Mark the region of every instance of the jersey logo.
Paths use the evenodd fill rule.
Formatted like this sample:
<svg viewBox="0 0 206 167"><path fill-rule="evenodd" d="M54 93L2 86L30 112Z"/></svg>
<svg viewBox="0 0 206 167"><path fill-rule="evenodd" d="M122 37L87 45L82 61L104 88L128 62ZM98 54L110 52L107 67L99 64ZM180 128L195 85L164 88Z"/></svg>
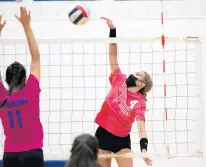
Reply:
<svg viewBox="0 0 206 167"><path fill-rule="evenodd" d="M133 109L135 106L139 101L137 100L132 100L134 101L130 101L130 109Z"/></svg>

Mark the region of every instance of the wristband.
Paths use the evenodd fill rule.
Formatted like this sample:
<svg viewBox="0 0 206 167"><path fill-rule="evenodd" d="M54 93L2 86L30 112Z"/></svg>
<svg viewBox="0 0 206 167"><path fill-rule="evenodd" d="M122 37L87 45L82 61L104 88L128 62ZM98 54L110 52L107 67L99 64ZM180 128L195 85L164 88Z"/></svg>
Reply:
<svg viewBox="0 0 206 167"><path fill-rule="evenodd" d="M112 29L110 29L110 32L109 37L116 37L116 28Z"/></svg>
<svg viewBox="0 0 206 167"><path fill-rule="evenodd" d="M141 153L144 148L147 152L148 140L149 139L143 138L140 140L140 145Z"/></svg>

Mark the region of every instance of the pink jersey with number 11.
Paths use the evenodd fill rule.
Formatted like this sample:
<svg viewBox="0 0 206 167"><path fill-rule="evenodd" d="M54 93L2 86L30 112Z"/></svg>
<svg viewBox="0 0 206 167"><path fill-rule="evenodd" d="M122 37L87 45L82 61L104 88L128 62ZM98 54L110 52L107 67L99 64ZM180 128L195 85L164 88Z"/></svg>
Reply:
<svg viewBox="0 0 206 167"><path fill-rule="evenodd" d="M126 80L127 78L125 74L124 75L118 67L111 75L110 77L111 89L106 98L99 113L97 115L95 121L97 124L116 136L123 137L127 136L130 132L132 127L132 123L133 123L135 119L138 120L145 120L145 114L146 106L144 98L141 93L133 93L127 90Z"/></svg>
<svg viewBox="0 0 206 167"><path fill-rule="evenodd" d="M39 82L34 75L30 74L30 75L26 84L22 90L15 92L9 97L7 102L4 108L0 109L0 116L2 123L4 131L5 138L4 147L4 152L21 152L41 148L43 147L43 130L42 125L40 121L40 116L39 101L40 91ZM7 96L8 92L4 87L2 83L0 83L0 104Z"/></svg>

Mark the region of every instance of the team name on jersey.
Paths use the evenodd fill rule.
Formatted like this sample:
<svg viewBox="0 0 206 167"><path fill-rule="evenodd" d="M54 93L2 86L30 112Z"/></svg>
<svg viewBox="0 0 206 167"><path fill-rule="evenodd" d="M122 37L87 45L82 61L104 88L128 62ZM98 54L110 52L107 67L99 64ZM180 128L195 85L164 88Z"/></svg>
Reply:
<svg viewBox="0 0 206 167"><path fill-rule="evenodd" d="M127 105L127 87L126 83L124 83L118 87L118 90L121 92L119 96L117 96L119 97L115 99L115 102L119 102L119 105L118 105L120 109L125 115L130 116L130 112L135 106L138 102L138 100L136 100L130 101L130 106Z"/></svg>
<svg viewBox="0 0 206 167"><path fill-rule="evenodd" d="M22 105L24 105L28 103L28 100L25 98L21 98L23 99L20 99L12 101L7 101L6 106L6 108L9 108L18 107ZM1 101L0 104L2 103Z"/></svg>

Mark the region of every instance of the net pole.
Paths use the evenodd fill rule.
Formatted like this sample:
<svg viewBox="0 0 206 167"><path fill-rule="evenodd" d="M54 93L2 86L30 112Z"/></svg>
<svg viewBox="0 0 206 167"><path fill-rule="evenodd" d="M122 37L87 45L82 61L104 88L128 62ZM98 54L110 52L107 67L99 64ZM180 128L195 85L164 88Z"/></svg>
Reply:
<svg viewBox="0 0 206 167"><path fill-rule="evenodd" d="M202 102L203 102L201 98L202 82L202 75L201 54L201 45L200 43L196 43L195 46L195 59L196 75L195 74L196 87L197 101L196 106L195 108L197 112L196 117L196 136L196 144L198 147L196 151L198 152L202 152L202 140L203 138L202 133L203 127L202 114L203 116L202 109L202 105L201 107Z"/></svg>
<svg viewBox="0 0 206 167"><path fill-rule="evenodd" d="M205 76L206 68L206 60L205 56L206 52L206 40L203 40L202 48L201 51L202 51L201 58L202 74L201 76L202 80L201 86L202 84L201 91L201 96L202 112L202 122L203 120L202 129L202 137L203 157L206 158L206 85L205 87L206 83L206 74Z"/></svg>
<svg viewBox="0 0 206 167"><path fill-rule="evenodd" d="M163 0L161 0L161 23L162 27L161 25L162 33L161 38L162 50L163 66L164 83L164 115L165 117L163 118L164 122L165 130L166 131L165 138L165 145L168 156L169 159L169 147L167 142L168 136L168 131L167 124L168 116L167 103L166 98L167 94L166 87L167 89L166 84L166 67L165 54L164 50L165 46L165 42L164 27L164 15Z"/></svg>

